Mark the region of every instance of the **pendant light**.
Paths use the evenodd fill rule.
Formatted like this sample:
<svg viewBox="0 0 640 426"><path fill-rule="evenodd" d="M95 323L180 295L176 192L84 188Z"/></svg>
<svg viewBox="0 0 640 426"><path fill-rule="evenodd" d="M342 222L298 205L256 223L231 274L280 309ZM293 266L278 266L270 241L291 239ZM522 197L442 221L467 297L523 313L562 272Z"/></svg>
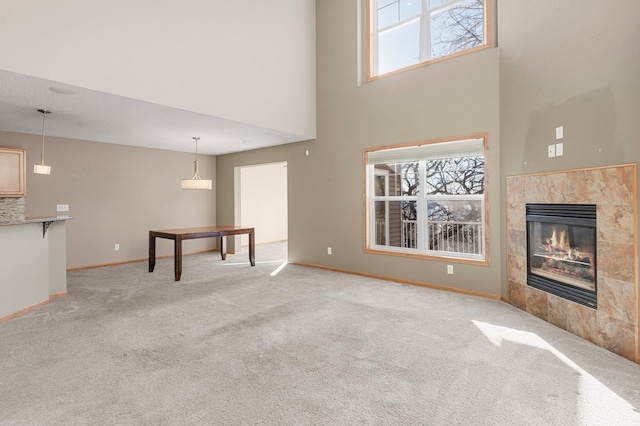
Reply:
<svg viewBox="0 0 640 426"><path fill-rule="evenodd" d="M43 118L42 127L42 143L41 160L40 164L34 164L34 174L40 174L49 175L51 172L51 166L45 165L44 161L45 155L45 119L46 115L51 113L51 110L41 109L36 110L41 113Z"/></svg>
<svg viewBox="0 0 640 426"><path fill-rule="evenodd" d="M198 163L198 143L199 137L193 137L196 145L194 167L194 174L192 178L186 179L181 179L181 189L199 189L212 190L212 180L203 179L199 176Z"/></svg>

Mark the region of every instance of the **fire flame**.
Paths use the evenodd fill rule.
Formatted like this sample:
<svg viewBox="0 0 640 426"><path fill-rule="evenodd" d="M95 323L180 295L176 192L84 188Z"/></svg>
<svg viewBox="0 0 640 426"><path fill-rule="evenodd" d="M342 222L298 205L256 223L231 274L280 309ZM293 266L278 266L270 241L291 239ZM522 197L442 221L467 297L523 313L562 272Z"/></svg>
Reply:
<svg viewBox="0 0 640 426"><path fill-rule="evenodd" d="M570 252L570 243L565 230L557 231L554 226L551 236L547 239L547 243L549 246L549 251L559 251Z"/></svg>
<svg viewBox="0 0 640 426"><path fill-rule="evenodd" d="M572 248L569 239L565 230L558 231L554 225L551 235L545 240L546 244L545 248L548 253L551 253L552 257L558 259L565 259L576 260L581 257L581 253L577 247Z"/></svg>

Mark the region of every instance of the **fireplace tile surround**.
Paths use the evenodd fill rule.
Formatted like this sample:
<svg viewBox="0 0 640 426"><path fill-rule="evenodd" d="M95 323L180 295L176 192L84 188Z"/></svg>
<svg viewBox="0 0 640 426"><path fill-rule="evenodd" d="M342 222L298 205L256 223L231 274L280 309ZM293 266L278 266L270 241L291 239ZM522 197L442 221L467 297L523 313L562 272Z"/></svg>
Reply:
<svg viewBox="0 0 640 426"><path fill-rule="evenodd" d="M638 295L636 269L637 258L636 197L637 170L635 164L623 165L509 177L506 180L507 271L508 299L512 305L626 358L638 363ZM527 285L526 221L525 208L526 203L575 204L597 204L597 270L598 306L597 310L575 303Z"/></svg>

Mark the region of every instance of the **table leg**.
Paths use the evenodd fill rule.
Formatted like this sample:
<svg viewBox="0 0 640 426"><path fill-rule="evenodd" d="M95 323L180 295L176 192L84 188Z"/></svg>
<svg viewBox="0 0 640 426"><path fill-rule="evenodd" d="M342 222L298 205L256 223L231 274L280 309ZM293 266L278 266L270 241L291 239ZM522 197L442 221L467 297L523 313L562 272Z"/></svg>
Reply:
<svg viewBox="0 0 640 426"><path fill-rule="evenodd" d="M249 258L251 265L251 266L255 266L255 244L254 231L252 230L249 234Z"/></svg>
<svg viewBox="0 0 640 426"><path fill-rule="evenodd" d="M180 281L181 277L182 269L182 237L176 236L174 243L174 261L175 277L175 281Z"/></svg>
<svg viewBox="0 0 640 426"><path fill-rule="evenodd" d="M226 237L224 236L220 236L220 248L221 256L222 260L226 260L227 249L226 246Z"/></svg>
<svg viewBox="0 0 640 426"><path fill-rule="evenodd" d="M149 257L148 261L149 265L149 272L153 272L155 267L156 259L156 240L155 236L151 236L150 232L149 239Z"/></svg>

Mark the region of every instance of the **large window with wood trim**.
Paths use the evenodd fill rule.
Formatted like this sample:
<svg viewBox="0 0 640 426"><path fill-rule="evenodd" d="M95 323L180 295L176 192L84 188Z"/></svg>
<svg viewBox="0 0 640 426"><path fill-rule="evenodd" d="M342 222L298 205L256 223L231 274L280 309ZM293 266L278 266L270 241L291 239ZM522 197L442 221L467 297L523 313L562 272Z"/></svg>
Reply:
<svg viewBox="0 0 640 426"><path fill-rule="evenodd" d="M483 48L488 46L487 30L488 26L487 0L368 0L369 35L369 79L403 69Z"/></svg>
<svg viewBox="0 0 640 426"><path fill-rule="evenodd" d="M429 257L455 258L473 261L485 261L487 252L486 235L486 225L487 215L485 209L487 177L485 167L486 136L477 136L382 148L372 148L364 150L366 233L365 252L387 252L392 254Z"/></svg>

